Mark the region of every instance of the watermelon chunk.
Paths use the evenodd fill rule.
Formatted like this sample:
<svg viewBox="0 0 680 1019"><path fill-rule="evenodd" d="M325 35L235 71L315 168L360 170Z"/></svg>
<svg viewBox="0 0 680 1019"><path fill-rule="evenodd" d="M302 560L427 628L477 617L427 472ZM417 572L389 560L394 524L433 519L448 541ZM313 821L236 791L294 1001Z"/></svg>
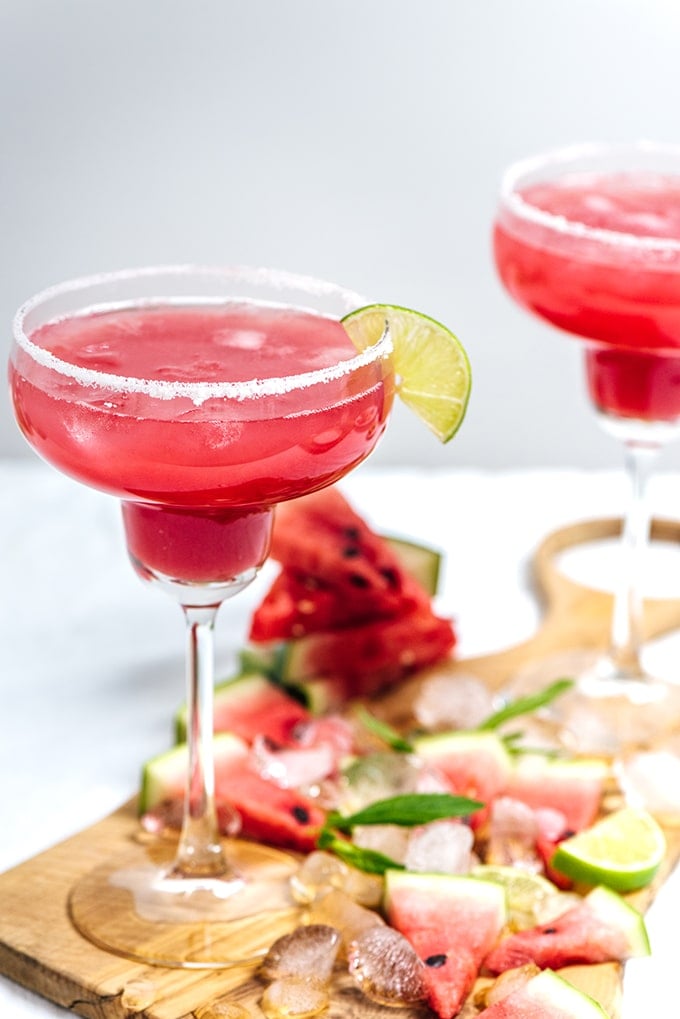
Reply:
<svg viewBox="0 0 680 1019"><path fill-rule="evenodd" d="M546 807L559 811L565 818L566 829L573 833L590 826L598 816L602 800L605 782L609 774L609 767L602 759L594 758L553 759L537 753L526 753L517 758L508 777L506 795L523 802L534 809Z"/></svg>
<svg viewBox="0 0 680 1019"><path fill-rule="evenodd" d="M315 848L318 834L325 820L325 812L312 800L294 789L284 788L258 774L253 768L249 748L245 741L230 733L222 733L214 736L215 774L215 799L218 804L229 804L240 814L243 835L281 847L307 852ZM149 760L143 767L139 806L140 815L160 805L179 801L183 798L188 764L187 744L179 744L172 749Z"/></svg>
<svg viewBox="0 0 680 1019"><path fill-rule="evenodd" d="M385 911L391 925L406 937L424 963L429 1005L441 1019L451 1019L458 1014L477 977L482 961L497 940L506 921L506 902L504 889L499 885L467 877L388 870L385 880Z"/></svg>
<svg viewBox="0 0 680 1019"><path fill-rule="evenodd" d="M644 921L640 913L627 903L616 893L604 887L597 887L575 905L547 924L509 934L487 955L484 964L492 973L499 973L531 962L542 968L558 969L568 965L622 961L637 956L648 955L650 950Z"/></svg>
<svg viewBox="0 0 680 1019"><path fill-rule="evenodd" d="M545 970L537 974L519 974L512 987L504 996L479 1013L478 1019L608 1019L607 1014L596 1001L550 970Z"/></svg>
<svg viewBox="0 0 680 1019"><path fill-rule="evenodd" d="M454 647L455 639L449 621L436 617L428 607L422 606L416 610L388 619L371 620L355 626L317 633L289 643L283 666L283 680L291 684L317 676L334 677L342 680L346 698L372 695L399 680L409 673L442 659Z"/></svg>
<svg viewBox="0 0 680 1019"><path fill-rule="evenodd" d="M396 545L376 534L335 487L281 505L274 525L272 555L283 568L251 619L250 640L257 645L284 640L290 642L285 681L292 682L319 677L343 681L347 697L371 695L417 669L433 663L451 653L457 640L451 621L438 617L432 610L429 587L436 582L439 557L435 552L420 558L420 574L425 578L426 587L403 567ZM402 542L402 555L406 548L412 563L417 550L412 544Z"/></svg>
<svg viewBox="0 0 680 1019"><path fill-rule="evenodd" d="M301 702L288 694L264 675L257 673L244 673L236 676L216 686L214 694L214 732L230 732L250 743L261 732L277 743L286 743L291 739L295 726L312 717ZM177 713L175 719L176 742L183 742L186 738L186 706L182 706Z"/></svg>
<svg viewBox="0 0 680 1019"><path fill-rule="evenodd" d="M416 755L435 767L443 776L454 793L476 799L486 804L486 808L474 815L475 824L479 824L487 817L488 807L492 800L506 789L512 769L511 759L503 742L497 734L491 731L461 731L438 733L417 738L413 743L413 750Z"/></svg>

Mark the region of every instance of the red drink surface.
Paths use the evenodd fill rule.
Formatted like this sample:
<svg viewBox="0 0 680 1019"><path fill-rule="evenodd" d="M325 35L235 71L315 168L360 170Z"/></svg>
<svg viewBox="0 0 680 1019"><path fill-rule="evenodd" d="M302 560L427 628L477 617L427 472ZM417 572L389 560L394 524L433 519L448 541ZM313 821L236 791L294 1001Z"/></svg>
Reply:
<svg viewBox="0 0 680 1019"><path fill-rule="evenodd" d="M380 360L333 380L273 395L240 399L224 397L195 398L195 391L165 399L158 395L167 382L238 382L271 379L322 369L357 354L340 322L303 311L246 304L212 306L139 308L67 318L44 326L30 336L33 343L69 364L126 378L161 382L158 392L133 392L87 385L87 379L62 376L36 363L21 347L17 349L9 372L17 419L30 444L50 463L78 480L126 500L126 527L132 557L166 575L188 580L220 580L241 571L253 557L261 562L267 551L272 505L333 483L367 456L384 430L393 396L393 378L390 364ZM152 505L173 508L161 516L150 509Z"/></svg>
<svg viewBox="0 0 680 1019"><path fill-rule="evenodd" d="M652 420L672 420L680 416L680 179L643 174L582 175L555 183L535 184L519 192L526 204L608 235L562 230L548 224L522 218L506 207L500 212L494 233L495 258L500 276L509 293L525 307L567 332L591 341L586 350L587 376L591 397L598 408L614 415Z"/></svg>

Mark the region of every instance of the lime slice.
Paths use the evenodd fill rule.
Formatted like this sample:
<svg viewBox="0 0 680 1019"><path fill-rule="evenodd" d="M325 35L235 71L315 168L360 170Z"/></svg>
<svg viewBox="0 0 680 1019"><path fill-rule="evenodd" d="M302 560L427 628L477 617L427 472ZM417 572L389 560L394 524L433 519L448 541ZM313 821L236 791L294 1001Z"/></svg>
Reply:
<svg viewBox="0 0 680 1019"><path fill-rule="evenodd" d="M594 885L600 884L623 893L644 887L653 880L665 856L666 842L663 832L653 817L643 809L625 807L603 818L592 826L560 843L551 859L551 866L578 882Z"/></svg>
<svg viewBox="0 0 680 1019"><path fill-rule="evenodd" d="M508 865L478 864L471 869L472 876L501 885L505 889L509 921L515 929L527 929L541 922L547 904L562 897L560 890L551 882L543 876Z"/></svg>
<svg viewBox="0 0 680 1019"><path fill-rule="evenodd" d="M447 328L428 316L402 307L384 304L374 304L350 313L341 321L357 349L362 350L377 342L388 324L394 352L393 356L397 382L397 389L400 399L421 418L442 442L448 442L458 430L465 416L471 387L471 374L469 361L465 350L454 334Z"/></svg>

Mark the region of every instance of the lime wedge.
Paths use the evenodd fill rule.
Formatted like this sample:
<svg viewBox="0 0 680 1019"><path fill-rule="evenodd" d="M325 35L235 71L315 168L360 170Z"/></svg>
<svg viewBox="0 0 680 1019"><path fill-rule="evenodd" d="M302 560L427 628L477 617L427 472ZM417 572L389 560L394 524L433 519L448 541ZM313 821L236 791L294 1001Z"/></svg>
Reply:
<svg viewBox="0 0 680 1019"><path fill-rule="evenodd" d="M400 399L421 418L442 442L447 442L455 435L465 417L471 386L471 372L467 354L461 343L449 329L426 315L396 305L376 304L356 310L341 321L357 349L362 350L378 342L387 321L393 346L395 371L397 375L397 389Z"/></svg>
<svg viewBox="0 0 680 1019"><path fill-rule="evenodd" d="M653 817L642 809L625 807L603 818L592 826L560 843L551 859L551 866L578 882L594 885L603 885L623 893L644 887L653 880L665 856L666 842L663 832Z"/></svg>
<svg viewBox="0 0 680 1019"><path fill-rule="evenodd" d="M472 876L501 885L505 890L509 922L517 929L525 929L536 925L541 921L545 907L550 903L559 901L563 896L559 889L551 882L541 875L508 865L494 864L477 864L471 870Z"/></svg>

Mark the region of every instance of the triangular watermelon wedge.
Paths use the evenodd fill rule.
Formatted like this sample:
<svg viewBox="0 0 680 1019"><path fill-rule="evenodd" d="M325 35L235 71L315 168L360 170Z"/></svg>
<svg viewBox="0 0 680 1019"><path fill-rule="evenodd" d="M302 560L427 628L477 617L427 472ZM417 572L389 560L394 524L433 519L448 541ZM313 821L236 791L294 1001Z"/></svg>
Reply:
<svg viewBox="0 0 680 1019"><path fill-rule="evenodd" d="M454 1019L475 983L482 961L496 942L506 921L506 899L503 887L469 877L401 871L388 871L385 880L385 910L390 924L407 938L425 965L429 1005L441 1019Z"/></svg>
<svg viewBox="0 0 680 1019"><path fill-rule="evenodd" d="M606 1013L596 1001L576 988L551 970L545 970L537 974L525 975L519 971L508 994L495 1001L478 1015L478 1019L607 1019Z"/></svg>
<svg viewBox="0 0 680 1019"><path fill-rule="evenodd" d="M604 887L597 887L561 915L545 924L510 934L501 940L485 959L485 967L497 974L530 963L542 968L558 969L568 965L623 961L629 958L648 955L650 950L644 919L640 913L616 893Z"/></svg>

